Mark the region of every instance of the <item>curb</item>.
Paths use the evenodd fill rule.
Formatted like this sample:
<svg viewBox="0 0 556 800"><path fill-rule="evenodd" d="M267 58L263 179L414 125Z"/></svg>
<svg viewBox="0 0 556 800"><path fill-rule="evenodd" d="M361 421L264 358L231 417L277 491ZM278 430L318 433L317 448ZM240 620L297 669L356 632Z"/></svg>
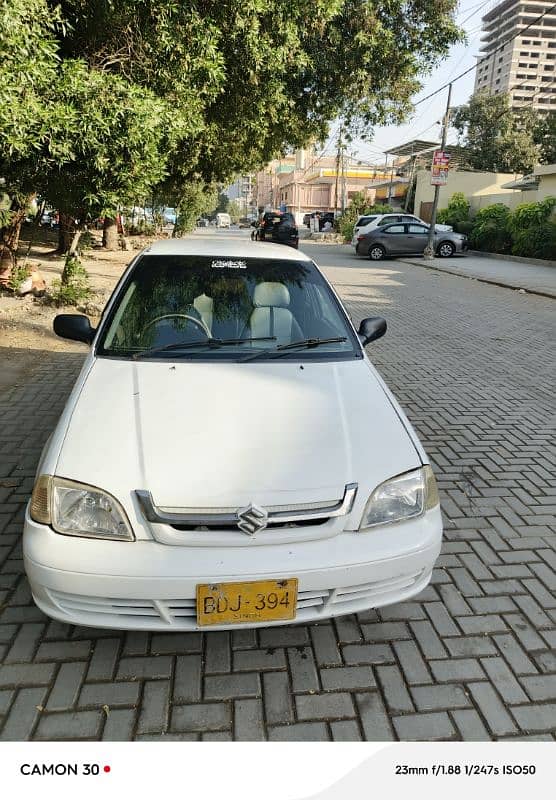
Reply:
<svg viewBox="0 0 556 800"><path fill-rule="evenodd" d="M425 262L421 263L405 260L401 258L397 258L396 260L406 264L433 270L457 276L466 279L474 280L503 288L507 288L513 291L518 291L522 290L526 293L549 298L550 299L556 299L556 293L545 292L541 290L531 289L521 286L517 286L510 284L483 277L479 277L475 275L468 275L461 272L452 270L446 267L434 266L433 264Z"/></svg>
<svg viewBox="0 0 556 800"><path fill-rule="evenodd" d="M538 266L556 267L556 262L547 259L529 258L510 255L471 250L467 250L468 254L473 256L489 258L497 260L504 260L516 263L528 264Z"/></svg>

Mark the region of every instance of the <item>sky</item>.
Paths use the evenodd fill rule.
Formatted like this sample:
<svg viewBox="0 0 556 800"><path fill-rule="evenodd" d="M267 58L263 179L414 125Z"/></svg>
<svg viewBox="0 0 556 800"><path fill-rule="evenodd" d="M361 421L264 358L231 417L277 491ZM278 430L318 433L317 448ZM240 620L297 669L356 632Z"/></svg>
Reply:
<svg viewBox="0 0 556 800"><path fill-rule="evenodd" d="M436 123L441 119L444 112L447 96L447 88L433 98L417 106L414 113L405 125L377 127L371 142L355 141L354 146L355 155L359 159L373 163L380 163L384 161L384 150L397 146L413 139L424 139L432 141L439 141L440 133L440 125ZM467 33L467 42L452 47L449 56L430 75L423 77L423 88L414 98L414 102L444 85L451 78L466 70L476 62L475 56L479 53L482 17L501 0L460 0L457 16L457 22ZM473 71L453 84L451 106L463 105L473 92L475 72ZM456 135L454 131L449 131L448 143L455 143ZM334 145L332 141L326 151L333 152Z"/></svg>

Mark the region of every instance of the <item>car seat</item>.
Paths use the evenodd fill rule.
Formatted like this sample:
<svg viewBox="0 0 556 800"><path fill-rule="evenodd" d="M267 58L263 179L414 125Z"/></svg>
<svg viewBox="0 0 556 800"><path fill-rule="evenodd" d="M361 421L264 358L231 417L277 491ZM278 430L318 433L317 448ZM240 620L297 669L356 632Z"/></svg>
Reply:
<svg viewBox="0 0 556 800"><path fill-rule="evenodd" d="M193 306L205 324L212 336L213 313L214 307L214 299L204 294L202 294L194 299Z"/></svg>
<svg viewBox="0 0 556 800"><path fill-rule="evenodd" d="M255 337L276 337L279 343L286 343L303 338L303 334L297 322L289 309L290 303L290 294L288 289L284 284L277 282L262 282L255 287L253 298L254 309L250 318L250 336Z"/></svg>

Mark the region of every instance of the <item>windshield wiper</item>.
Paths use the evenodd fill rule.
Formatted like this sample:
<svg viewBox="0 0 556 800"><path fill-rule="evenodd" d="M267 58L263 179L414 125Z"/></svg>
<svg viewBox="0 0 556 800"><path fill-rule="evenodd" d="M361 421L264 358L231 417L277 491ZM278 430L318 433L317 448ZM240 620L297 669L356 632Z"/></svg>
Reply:
<svg viewBox="0 0 556 800"><path fill-rule="evenodd" d="M255 353L250 354L240 359L241 362L246 362L264 356L278 357L287 351L292 349L311 348L324 344L331 343L343 342L347 341L347 337L341 337L319 338L312 338L301 340L278 346L274 349L270 349L260 350Z"/></svg>
<svg viewBox="0 0 556 800"><path fill-rule="evenodd" d="M256 337L238 338L222 339L209 337L205 340L197 342L188 341L170 344L154 348L136 353L132 356L134 360L164 352L201 347L218 348L224 345L237 344L254 341L267 341L276 340L276 337Z"/></svg>

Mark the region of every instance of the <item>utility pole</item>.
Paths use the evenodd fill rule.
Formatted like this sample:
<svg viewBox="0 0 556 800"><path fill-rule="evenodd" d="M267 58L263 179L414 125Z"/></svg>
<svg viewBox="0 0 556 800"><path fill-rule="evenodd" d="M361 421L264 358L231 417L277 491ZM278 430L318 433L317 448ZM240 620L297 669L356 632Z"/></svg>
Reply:
<svg viewBox="0 0 556 800"><path fill-rule="evenodd" d="M345 165L345 148L342 144L341 159L341 182L342 180L341 189L341 209L342 215L345 211L347 200L346 184Z"/></svg>
<svg viewBox="0 0 556 800"><path fill-rule="evenodd" d="M337 146L336 163L335 180L334 203L334 215L336 219L338 209L338 187L340 167L340 163L342 143L341 134L342 136L342 128L341 125L338 134Z"/></svg>
<svg viewBox="0 0 556 800"><path fill-rule="evenodd" d="M434 238L439 198L440 186L435 184L435 189L428 239L424 252L425 259L434 259ZM449 122L452 86L452 82L448 86L448 93L445 113L443 122L441 142L441 150L444 151L446 145ZM432 168L431 170L431 178L432 176Z"/></svg>

